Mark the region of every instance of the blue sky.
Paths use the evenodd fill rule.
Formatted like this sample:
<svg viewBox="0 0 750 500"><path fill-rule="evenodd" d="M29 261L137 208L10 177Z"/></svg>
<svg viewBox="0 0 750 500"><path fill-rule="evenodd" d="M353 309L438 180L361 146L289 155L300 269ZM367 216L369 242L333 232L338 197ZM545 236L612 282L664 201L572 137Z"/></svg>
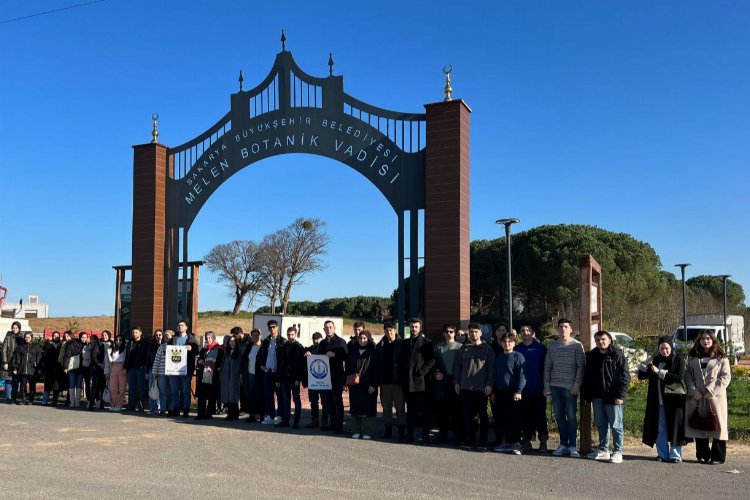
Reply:
<svg viewBox="0 0 750 500"><path fill-rule="evenodd" d="M72 5L77 1L43 0L32 2L3 2L0 12L0 188L3 200L0 236L0 273L13 301L34 292L50 304L51 315L112 314L114 299L114 265L131 262L132 145L150 141L151 113L159 112L160 142L175 146L200 134L229 110L229 95L237 90L237 74L242 68L248 89L266 76L280 47L280 29L286 29L288 46L303 71L325 77L329 51L350 95L377 106L421 113L423 105L443 99L443 65L453 65L454 98L463 98L471 108L471 239L498 237L497 218L520 217L514 232L544 224L582 223L630 234L653 245L668 271L678 262L692 262L687 274L727 274L750 291L748 181L750 149L750 3L739 1L442 2L438 1L202 2L108 0L60 12L9 22L2 21ZM253 164L228 180L206 204L191 230L191 259L201 259L215 244L236 239L258 239L300 216L324 219L331 236L327 267L293 292L296 300L363 294L388 295L396 285L396 215L373 185L345 165L317 156L287 155ZM203 270L199 309L229 309L233 303L215 277Z"/></svg>

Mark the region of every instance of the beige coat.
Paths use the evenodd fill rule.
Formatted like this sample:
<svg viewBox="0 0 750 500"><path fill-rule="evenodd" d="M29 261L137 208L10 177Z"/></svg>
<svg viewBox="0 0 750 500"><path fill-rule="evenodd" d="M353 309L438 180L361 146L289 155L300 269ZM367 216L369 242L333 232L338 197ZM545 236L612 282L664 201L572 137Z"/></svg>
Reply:
<svg viewBox="0 0 750 500"><path fill-rule="evenodd" d="M721 440L728 440L728 421L727 388L731 379L730 365L727 357L717 358L711 358L705 371L701 370L700 363L700 358L689 357L685 374L685 382L687 390L685 436L693 438L713 438ZM714 432L699 431L690 427L688 422L693 412L700 404L692 396L697 393L712 395L709 401L713 408L719 421L719 430Z"/></svg>

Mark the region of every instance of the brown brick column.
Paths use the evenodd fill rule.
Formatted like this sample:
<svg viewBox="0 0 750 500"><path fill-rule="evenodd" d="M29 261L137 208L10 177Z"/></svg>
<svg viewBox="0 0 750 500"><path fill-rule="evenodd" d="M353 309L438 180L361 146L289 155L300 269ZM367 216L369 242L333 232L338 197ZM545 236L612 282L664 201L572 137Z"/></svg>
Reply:
<svg viewBox="0 0 750 500"><path fill-rule="evenodd" d="M439 337L442 325L448 322L466 324L470 317L469 186L470 161L469 156L469 128L471 110L461 99L426 105L426 177L425 194L426 198L424 244L425 268L425 326L427 334L434 338Z"/></svg>
<svg viewBox="0 0 750 500"><path fill-rule="evenodd" d="M132 256L132 286L131 327L140 326L146 336L150 336L156 328L162 328L165 284L165 242L167 159L167 147L159 144L134 145L133 212Z"/></svg>

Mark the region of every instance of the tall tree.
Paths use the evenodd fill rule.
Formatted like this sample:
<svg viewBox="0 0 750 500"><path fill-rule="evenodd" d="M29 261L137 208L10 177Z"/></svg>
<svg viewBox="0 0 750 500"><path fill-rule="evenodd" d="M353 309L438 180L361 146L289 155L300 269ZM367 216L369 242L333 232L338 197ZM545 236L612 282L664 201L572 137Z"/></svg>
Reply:
<svg viewBox="0 0 750 500"><path fill-rule="evenodd" d="M265 237L261 245L262 249L262 277L261 294L270 300L271 314L276 313L276 302L280 301L282 314L286 313L293 287L298 284L302 283L304 278L311 273L324 268L324 263L321 257L325 254L329 238L326 232L326 223L319 219L309 219L299 218L285 228Z"/></svg>
<svg viewBox="0 0 750 500"><path fill-rule="evenodd" d="M686 280L686 284L692 289L703 289L715 299L723 303L723 281L719 276L699 275ZM740 312L745 308L745 294L742 286L734 281L727 279L727 302L729 311Z"/></svg>
<svg viewBox="0 0 750 500"><path fill-rule="evenodd" d="M210 270L218 274L220 281L226 283L230 288L235 301L232 314L235 315L239 313L243 303L247 299L252 300L259 289L261 273L260 247L256 242L249 240L237 240L217 245L203 258Z"/></svg>

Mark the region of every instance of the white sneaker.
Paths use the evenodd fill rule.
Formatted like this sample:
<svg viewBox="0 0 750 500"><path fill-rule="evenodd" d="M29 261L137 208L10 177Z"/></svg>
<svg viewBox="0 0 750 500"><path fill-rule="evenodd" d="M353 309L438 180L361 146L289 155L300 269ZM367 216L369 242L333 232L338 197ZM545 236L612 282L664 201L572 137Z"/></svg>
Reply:
<svg viewBox="0 0 750 500"><path fill-rule="evenodd" d="M611 457L610 462L614 464L619 464L623 462L623 457L621 452L614 452Z"/></svg>
<svg viewBox="0 0 750 500"><path fill-rule="evenodd" d="M372 436L365 434L363 436L362 434L362 439L365 440L370 440Z"/></svg>
<svg viewBox="0 0 750 500"><path fill-rule="evenodd" d="M605 461L610 460L610 454L608 451L600 450L594 450L587 454L586 458L594 460Z"/></svg>
<svg viewBox="0 0 750 500"><path fill-rule="evenodd" d="M521 455L522 451L522 448L520 443L514 443L511 449L512 454L517 455Z"/></svg>
<svg viewBox="0 0 750 500"><path fill-rule="evenodd" d="M283 420L281 416L277 416L273 419L273 423L276 424L278 424L282 422L282 420Z"/></svg>
<svg viewBox="0 0 750 500"><path fill-rule="evenodd" d="M568 449L569 453L569 456L572 458L580 458L580 455L577 449L575 448L570 448Z"/></svg>
<svg viewBox="0 0 750 500"><path fill-rule="evenodd" d="M358 439L362 436L358 433L356 433L352 435L352 438L354 439Z"/></svg>
<svg viewBox="0 0 750 500"><path fill-rule="evenodd" d="M269 425L274 424L274 418L273 420L270 416L266 416L261 423L263 425Z"/></svg>
<svg viewBox="0 0 750 500"><path fill-rule="evenodd" d="M552 454L559 457L564 455L568 452L568 448L562 444L558 446L558 447Z"/></svg>

